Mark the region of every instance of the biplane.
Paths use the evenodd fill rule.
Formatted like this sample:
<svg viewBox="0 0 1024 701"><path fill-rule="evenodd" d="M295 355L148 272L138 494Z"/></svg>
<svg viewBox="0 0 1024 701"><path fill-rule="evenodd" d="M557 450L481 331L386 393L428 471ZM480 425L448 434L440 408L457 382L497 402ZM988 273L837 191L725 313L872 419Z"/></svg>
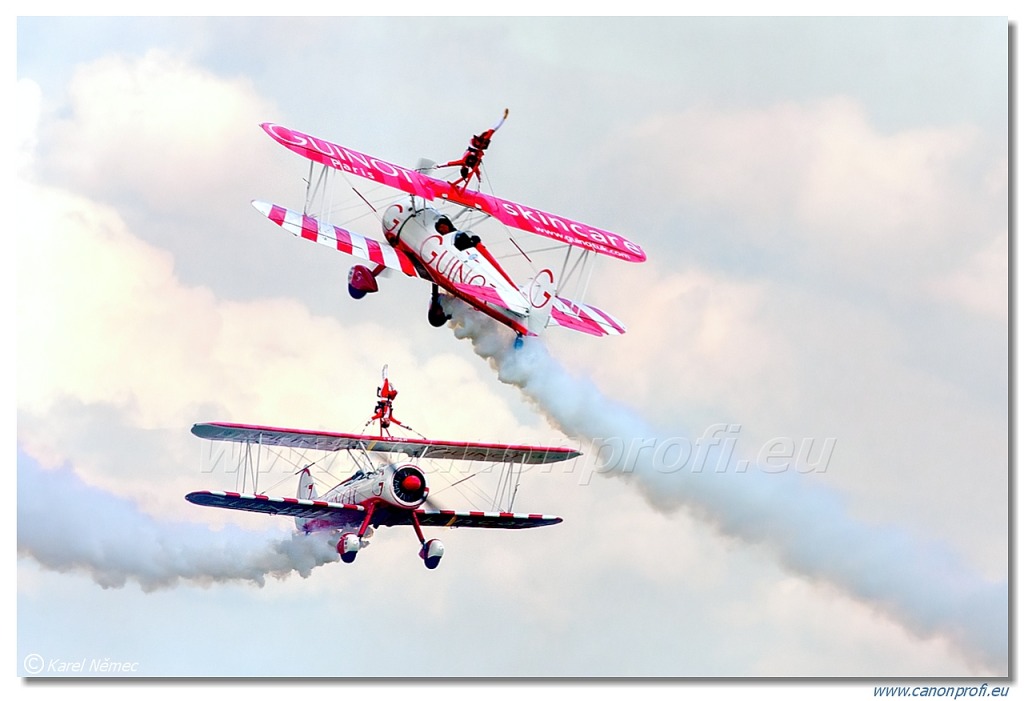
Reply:
<svg viewBox="0 0 1024 701"><path fill-rule="evenodd" d="M388 269L432 283L432 292L427 317L432 326L441 327L450 319L441 302L441 289L513 329L518 337L537 335L547 326L558 326L596 336L619 335L626 331L622 323L602 309L565 296L570 279L581 280L591 255L602 255L633 263L647 260L643 248L621 235L471 189L474 177L479 181L484 152L507 114L495 127L474 136L462 158L440 165L424 161L415 169L405 168L337 144L276 124L262 123L263 130L278 143L311 161L305 203L301 212L259 200L252 203L257 211L295 236L330 247L371 264L352 266L348 276L348 291L355 300L379 290L377 278ZM312 212L318 199L322 204L330 171L354 175L403 192L407 196L377 213L385 242L334 225ZM552 239L566 247L560 274L556 275L549 266L538 269L525 251L516 244L535 274L524 284L518 284L478 235L459 224L463 217L475 213L509 228ZM460 167L461 177L451 182L427 174L443 167ZM366 204L371 203L356 190Z"/></svg>
<svg viewBox="0 0 1024 701"><path fill-rule="evenodd" d="M419 555L428 569L436 569L445 551L441 540L425 538L424 527L524 529L557 524L563 520L557 516L511 511L517 485L509 484L508 510L488 511L439 509L431 504L425 470L416 462L422 460L472 461L505 464L504 480L522 472L523 466L554 463L575 458L581 454L572 448L431 440L391 436L386 427L397 424L390 409L396 391L387 379L385 365L384 384L377 394L387 402L384 413L380 401L371 420L380 426L377 436L226 423L201 423L193 425L191 433L206 440L243 444L246 463L252 460L252 448L284 448L302 452L349 453L357 467L353 473L319 496L310 464L299 469L296 497L270 496L255 490L259 466L247 465L253 476L253 493L226 491L194 491L184 498L197 505L293 517L299 532L329 531L338 533L337 551L342 561L350 564L367 545L376 528L411 525L420 543ZM383 456L383 460L375 461L372 456Z"/></svg>

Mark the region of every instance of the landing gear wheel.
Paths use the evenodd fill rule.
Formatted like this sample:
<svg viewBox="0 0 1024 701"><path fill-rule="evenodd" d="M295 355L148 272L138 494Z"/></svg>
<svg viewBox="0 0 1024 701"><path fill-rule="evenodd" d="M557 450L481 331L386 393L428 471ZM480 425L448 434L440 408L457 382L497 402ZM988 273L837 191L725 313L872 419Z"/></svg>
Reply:
<svg viewBox="0 0 1024 701"><path fill-rule="evenodd" d="M423 543L420 552L420 556L424 561L426 567L432 570L437 568L444 553L444 547L442 542L436 539L432 539Z"/></svg>
<svg viewBox="0 0 1024 701"><path fill-rule="evenodd" d="M450 318L444 311L439 302L432 302L428 310L428 320L431 325L436 328L444 326Z"/></svg>
<svg viewBox="0 0 1024 701"><path fill-rule="evenodd" d="M432 292L430 306L428 310L428 320L431 325L436 328L443 327L451 317L446 313L441 305L438 286L435 283L432 287Z"/></svg>
<svg viewBox="0 0 1024 701"><path fill-rule="evenodd" d="M344 533L339 540L337 546L337 550L343 562L350 563L354 562L356 556L361 546L359 537L353 533Z"/></svg>

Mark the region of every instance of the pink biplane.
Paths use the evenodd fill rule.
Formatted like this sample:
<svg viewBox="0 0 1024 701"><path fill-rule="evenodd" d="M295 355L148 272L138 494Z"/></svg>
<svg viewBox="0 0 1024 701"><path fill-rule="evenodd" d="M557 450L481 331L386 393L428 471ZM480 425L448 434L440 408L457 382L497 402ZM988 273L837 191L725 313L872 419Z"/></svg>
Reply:
<svg viewBox="0 0 1024 701"><path fill-rule="evenodd" d="M424 438L392 437L386 427L394 420L390 412L390 402L397 393L387 379L385 365L384 384L377 397L389 397L387 414L380 413L380 403L371 420L379 423L378 436L226 423L195 423L191 433L206 440L244 444L245 472L253 474L253 493L229 491L194 491L184 498L197 505L293 517L300 532L329 531L338 533L337 551L342 561L352 563L360 550L366 547L375 529L384 526L412 526L420 543L419 554L428 569L436 569L445 550L441 540L424 538L423 527L525 529L561 523L560 517L533 513L516 513L511 510L523 466L553 463L573 459L581 454L572 448L428 440ZM488 511L461 511L433 508L428 500L429 489L425 472L415 460L452 460L504 464L500 479L506 483L507 509ZM310 450L329 454L345 451L358 463L353 473L319 497L310 463L300 469L296 498L276 497L257 492L255 481L262 468L252 463L254 446L258 455L261 450L283 449L303 454ZM378 464L370 456L381 454L388 456Z"/></svg>
<svg viewBox="0 0 1024 701"><path fill-rule="evenodd" d="M496 127L475 137L465 157L444 166L462 166L463 177L451 182L429 176L426 172L442 166L427 164L411 170L316 137L267 122L261 126L274 140L311 161L306 203L302 213L262 201L252 201L259 212L294 235L334 248L373 265L354 265L348 276L348 291L356 300L378 290L377 277L387 268L432 282L432 295L427 317L433 326L443 326L449 318L441 304L440 288L512 328L519 337L538 334L549 325L559 326L597 336L624 334L623 324L600 308L564 297L565 284L574 273L581 278L589 255L599 254L630 262L646 261L644 250L624 236L470 189L473 176L479 178L480 161ZM330 168L403 191L408 197L387 207L380 218L385 242L365 237L317 218L308 212ZM526 284L518 285L478 236L455 226L461 216L476 212L512 228L552 239L567 247L559 281L548 266L536 271ZM456 214L447 216L437 206L452 205ZM319 176L314 178L314 164L322 166ZM516 247L530 263L529 257L516 243ZM471 169L462 163L472 158Z"/></svg>

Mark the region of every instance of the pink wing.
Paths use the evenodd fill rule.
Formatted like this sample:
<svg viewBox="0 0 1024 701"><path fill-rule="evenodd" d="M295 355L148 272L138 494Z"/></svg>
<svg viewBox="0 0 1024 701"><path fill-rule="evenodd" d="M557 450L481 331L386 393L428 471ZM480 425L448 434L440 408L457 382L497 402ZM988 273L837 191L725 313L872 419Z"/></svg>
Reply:
<svg viewBox="0 0 1024 701"><path fill-rule="evenodd" d="M488 286L457 283L451 283L452 287L464 295L508 309L520 315L525 315L529 313L529 307L526 299L519 292L512 289L504 291Z"/></svg>
<svg viewBox="0 0 1024 701"><path fill-rule="evenodd" d="M274 140L302 156L315 162L390 186L410 194L432 200L439 198L481 211L509 226L531 233L551 238L570 245L630 262L643 262L647 256L641 247L623 236L579 222L475 191L460 189L449 183L318 138L271 123L263 123L262 127Z"/></svg>
<svg viewBox="0 0 1024 701"><path fill-rule="evenodd" d="M642 262L646 260L646 254L640 246L620 235L560 216L524 206L514 202L475 191L459 189L447 182L429 178L432 184L434 197L440 198L482 211L508 226L530 233L543 236L574 246L629 262Z"/></svg>

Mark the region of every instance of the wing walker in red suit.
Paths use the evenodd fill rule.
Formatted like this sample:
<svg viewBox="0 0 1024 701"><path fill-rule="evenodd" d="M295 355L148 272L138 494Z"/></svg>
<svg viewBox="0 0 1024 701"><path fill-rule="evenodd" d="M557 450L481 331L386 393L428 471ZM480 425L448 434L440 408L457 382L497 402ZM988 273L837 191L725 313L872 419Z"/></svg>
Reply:
<svg viewBox="0 0 1024 701"><path fill-rule="evenodd" d="M506 108L500 120L491 128L471 137L469 146L461 158L444 164L440 164L434 167L438 168L460 166L460 178L451 183L455 186L464 189L470 185L474 175L480 182L480 168L486 150L489 146L494 133L501 127L510 112Z"/></svg>

